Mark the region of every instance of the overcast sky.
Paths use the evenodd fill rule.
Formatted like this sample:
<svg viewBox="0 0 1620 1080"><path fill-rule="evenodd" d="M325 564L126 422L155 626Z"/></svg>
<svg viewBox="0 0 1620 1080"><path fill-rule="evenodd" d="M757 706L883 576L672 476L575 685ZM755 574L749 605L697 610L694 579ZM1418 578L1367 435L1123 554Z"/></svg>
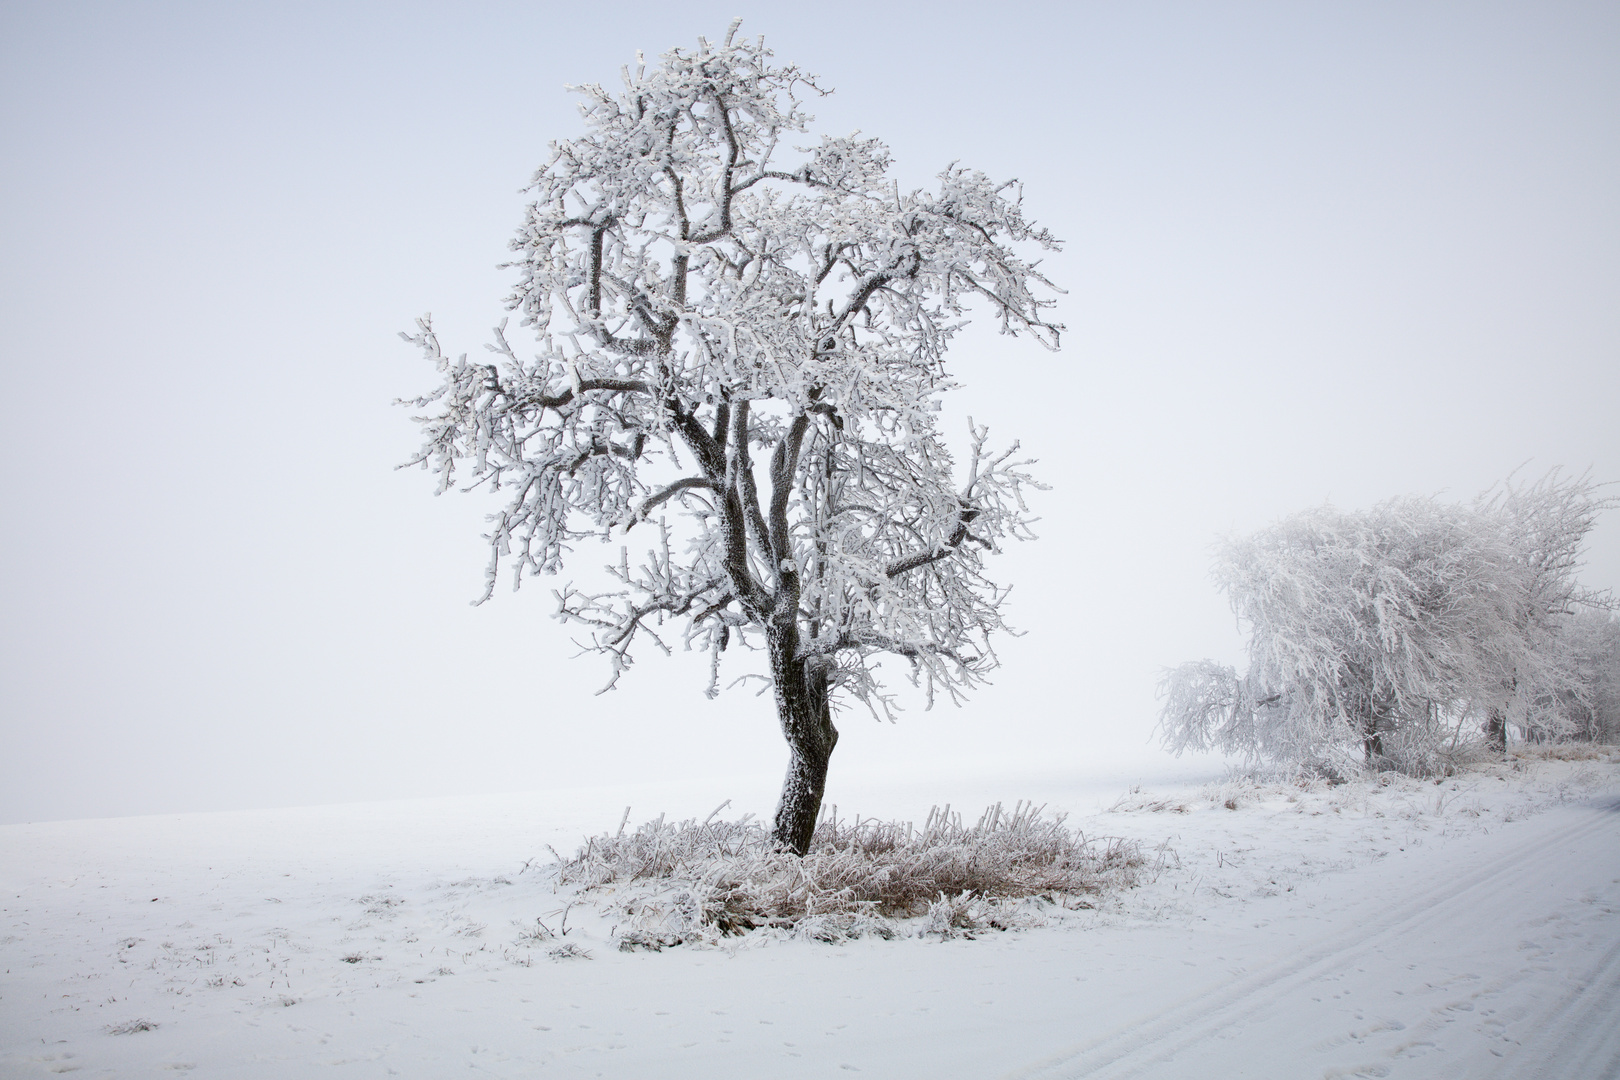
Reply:
<svg viewBox="0 0 1620 1080"><path fill-rule="evenodd" d="M620 64L723 34L730 17L838 90L815 106L819 130L886 139L909 187L954 161L1025 182L1025 208L1067 242L1046 268L1068 291L1058 316L1071 328L1059 355L987 333L965 337L950 362L964 387L949 405L1041 458L1040 539L993 564L1015 589L1002 672L966 709L910 710L893 726L845 713L829 798L840 778L972 769L1098 771L1148 759L1159 668L1204 655L1237 662L1242 639L1208 577L1211 541L1327 500L1349 509L1408 492L1467 498L1517 468L1620 474L1620 7L1612 3L1034 4L54 3L0 7L0 301L5 337L4 497L0 523L0 821L276 805L684 777L724 795L731 776L777 782L786 759L769 700L740 689L708 703L702 657L646 658L614 694L592 696L607 674L600 657L576 657L544 580L475 608L485 556L478 498L432 495L429 476L393 469L417 447L416 429L392 400L431 389L434 374L395 333L429 310L448 350L480 350L513 277L499 266L547 142L582 130L565 83L617 81ZM1586 581L1620 588L1620 516L1608 514L1592 538ZM582 548L572 562L582 580L615 553Z"/></svg>

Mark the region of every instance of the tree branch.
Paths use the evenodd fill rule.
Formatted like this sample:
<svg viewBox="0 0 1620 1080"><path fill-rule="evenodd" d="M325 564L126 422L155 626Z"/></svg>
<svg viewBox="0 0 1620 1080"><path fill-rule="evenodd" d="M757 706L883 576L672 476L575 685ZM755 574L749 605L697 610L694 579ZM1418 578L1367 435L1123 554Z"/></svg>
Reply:
<svg viewBox="0 0 1620 1080"><path fill-rule="evenodd" d="M809 426L808 413L801 413L793 419L788 431L778 443L771 465L772 496L768 524L771 556L779 574L787 573L786 567L791 555L789 527L787 509L804 436Z"/></svg>
<svg viewBox="0 0 1620 1080"><path fill-rule="evenodd" d="M963 501L959 510L957 525L948 539L939 547L929 552L920 552L894 560L884 571L886 577L892 579L908 572L941 560L955 553L969 536L969 525L980 513Z"/></svg>
<svg viewBox="0 0 1620 1080"><path fill-rule="evenodd" d="M626 527L645 520L650 511L684 491L697 488L714 489L714 485L707 477L687 477L672 483L661 491L645 500L637 510L631 521Z"/></svg>
<svg viewBox="0 0 1620 1080"><path fill-rule="evenodd" d="M750 410L748 400L738 402L735 422L736 428L732 436L737 462L736 474L739 484L739 493L748 525L761 552L768 553L771 549L769 533L761 508L749 448L748 418Z"/></svg>
<svg viewBox="0 0 1620 1080"><path fill-rule="evenodd" d="M580 395L597 390L605 390L621 393L653 393L653 386L644 380L616 378L579 379L578 390ZM508 395L518 406L558 409L572 402L577 397L575 388L571 387L557 395L533 394L520 396ZM504 396L505 390L499 390Z"/></svg>

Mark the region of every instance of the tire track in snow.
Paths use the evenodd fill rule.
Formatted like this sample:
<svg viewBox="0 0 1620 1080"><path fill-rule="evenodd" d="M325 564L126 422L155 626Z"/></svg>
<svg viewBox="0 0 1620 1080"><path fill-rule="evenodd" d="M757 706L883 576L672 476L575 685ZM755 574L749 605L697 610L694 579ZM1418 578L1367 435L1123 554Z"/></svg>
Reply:
<svg viewBox="0 0 1620 1080"><path fill-rule="evenodd" d="M1620 942L1607 950L1598 963L1579 980L1579 985L1536 1021L1537 1033L1506 1058L1490 1076L1495 1080L1569 1080L1573 1078L1620 1078L1620 1027L1615 1021L1620 1001Z"/></svg>
<svg viewBox="0 0 1620 1080"><path fill-rule="evenodd" d="M1311 983L1431 923L1449 921L1458 901L1487 906L1492 895L1510 895L1521 882L1544 879L1559 869L1565 845L1620 826L1620 799L1610 798L1594 806L1564 827L1524 839L1488 865L1429 888L1383 912L1380 929L1357 928L1330 935L1287 959L1242 976L1217 989L1196 993L1144 1018L1122 1026L1034 1064L1004 1074L1004 1080L1125 1080L1217 1038L1223 1031L1308 990ZM1508 1055L1498 1071L1502 1079L1527 1077L1620 1077L1620 1030L1613 1022L1614 1002L1620 999L1620 945L1615 945L1572 993L1547 1014L1547 1024L1536 1038ZM1526 1061L1547 1060L1547 1071L1524 1072Z"/></svg>

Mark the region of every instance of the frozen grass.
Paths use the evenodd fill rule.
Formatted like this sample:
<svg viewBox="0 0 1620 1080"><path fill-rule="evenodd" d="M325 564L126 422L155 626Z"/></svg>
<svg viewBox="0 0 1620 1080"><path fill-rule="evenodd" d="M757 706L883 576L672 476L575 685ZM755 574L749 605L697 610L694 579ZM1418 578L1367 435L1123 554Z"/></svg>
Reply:
<svg viewBox="0 0 1620 1080"><path fill-rule="evenodd" d="M1109 808L1109 812L1127 812L1142 811L1152 813L1170 812L1183 814L1190 812L1191 808L1184 799L1160 797L1145 791L1138 785L1133 787Z"/></svg>
<svg viewBox="0 0 1620 1080"><path fill-rule="evenodd" d="M1509 749L1509 757L1518 759L1552 761L1596 761L1608 763L1620 762L1620 746L1605 744L1573 742L1517 745Z"/></svg>
<svg viewBox="0 0 1620 1080"><path fill-rule="evenodd" d="M1146 862L1135 842L1090 840L1033 804L1019 803L1009 812L999 803L969 827L948 807L931 811L924 825L824 816L803 859L774 850L764 827L754 819L689 821L672 824L661 817L630 832L592 838L574 858L558 860L559 885L574 886L623 920L618 947L627 951L690 943L708 943L758 930L825 941L914 935L971 936L980 931L1038 924L1049 909L1093 907L1105 892L1134 886Z"/></svg>
<svg viewBox="0 0 1620 1080"><path fill-rule="evenodd" d="M1620 747L1586 742L1512 746L1506 755L1482 753L1456 760L1444 775L1420 777L1394 770L1369 771L1348 780L1330 779L1302 770L1263 768L1233 771L1226 779L1166 797L1135 787L1107 810L1112 814L1194 814L1212 810L1250 810L1301 815L1343 814L1366 818L1434 822L1450 827L1483 818L1506 822L1527 817L1546 807L1586 797L1607 780L1603 765L1620 764ZM1511 796L1486 795L1484 784L1512 780ZM1547 763L1565 763L1573 767L1548 772Z"/></svg>

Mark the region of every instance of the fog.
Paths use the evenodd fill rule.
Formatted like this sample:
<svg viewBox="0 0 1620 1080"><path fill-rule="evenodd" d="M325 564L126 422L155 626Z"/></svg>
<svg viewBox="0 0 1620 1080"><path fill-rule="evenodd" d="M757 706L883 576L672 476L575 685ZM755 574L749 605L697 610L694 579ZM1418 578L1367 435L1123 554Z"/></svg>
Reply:
<svg viewBox="0 0 1620 1080"><path fill-rule="evenodd" d="M500 265L547 142L581 130L567 83L616 82L620 65L723 33L731 16L838 91L813 105L818 130L884 138L909 185L955 161L1025 183L1025 210L1066 242L1044 268L1063 288L1061 353L975 329L954 349L952 410L1039 457L1041 538L992 562L992 576L1015 585L1000 673L964 707L912 705L894 725L846 711L828 798L844 777L1121 772L1153 757L1158 671L1188 658L1240 659L1241 634L1208 576L1210 543L1322 501L1353 508L1409 492L1466 499L1513 472L1532 478L1554 467L1620 481L1620 9L1605 4L1109 5L795 5L315 4L9 4L0 16L0 238L7 401L0 585L0 821L257 807L667 779L728 795L739 782L775 784L786 758L769 699L741 687L708 702L702 656L646 656L611 694L602 658L578 655L543 579L476 607L486 557L480 496L433 496L428 475L394 469L417 449L417 430L394 400L431 390L434 374L397 334L429 311L448 352L481 350L514 277ZM1592 536L1585 582L1620 588L1620 515L1610 511ZM581 545L569 569L584 582L617 550Z"/></svg>

